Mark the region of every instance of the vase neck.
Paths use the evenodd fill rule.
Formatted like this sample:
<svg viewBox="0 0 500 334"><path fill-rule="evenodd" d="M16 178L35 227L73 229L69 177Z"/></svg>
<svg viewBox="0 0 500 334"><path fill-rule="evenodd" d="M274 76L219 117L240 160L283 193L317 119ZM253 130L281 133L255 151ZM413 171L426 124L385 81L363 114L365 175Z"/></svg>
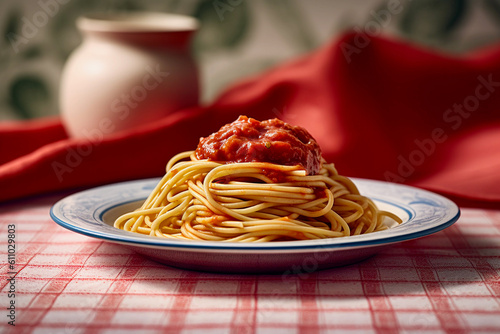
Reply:
<svg viewBox="0 0 500 334"><path fill-rule="evenodd" d="M159 13L139 12L135 13L101 14L78 18L77 25L80 31L87 37L94 37L103 40L107 40L129 44L137 46L152 48L164 48L180 50L184 50L188 48L192 36L198 27L198 22L195 18L179 15Z"/></svg>
<svg viewBox="0 0 500 334"><path fill-rule="evenodd" d="M128 32L94 32L86 31L88 32L83 32L84 36L101 40L107 40L113 42L118 42L135 46L159 49L170 49L182 51L189 49L191 38L194 33L189 31L175 32L136 32L132 33Z"/></svg>

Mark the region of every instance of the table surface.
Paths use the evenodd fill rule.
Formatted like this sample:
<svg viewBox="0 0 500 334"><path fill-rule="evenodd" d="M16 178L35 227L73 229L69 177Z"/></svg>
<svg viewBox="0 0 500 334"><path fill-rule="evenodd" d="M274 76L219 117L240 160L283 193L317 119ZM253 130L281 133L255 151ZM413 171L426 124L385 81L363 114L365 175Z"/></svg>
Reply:
<svg viewBox="0 0 500 334"><path fill-rule="evenodd" d="M195 272L164 266L134 253L125 247L80 235L64 229L53 222L49 216L49 208L59 197L49 196L0 205L0 225L1 319L0 332L9 333L197 333L323 333L336 332L359 333L401 332L410 333L500 333L500 210L462 209L462 217L450 228L427 237L394 245L366 261L349 266L286 278L279 275L227 275ZM7 264L10 238L15 240L15 265ZM8 324L10 311L6 308L14 304L15 328ZM9 226L16 231L9 239ZM10 271L15 273L14 280L9 281Z"/></svg>

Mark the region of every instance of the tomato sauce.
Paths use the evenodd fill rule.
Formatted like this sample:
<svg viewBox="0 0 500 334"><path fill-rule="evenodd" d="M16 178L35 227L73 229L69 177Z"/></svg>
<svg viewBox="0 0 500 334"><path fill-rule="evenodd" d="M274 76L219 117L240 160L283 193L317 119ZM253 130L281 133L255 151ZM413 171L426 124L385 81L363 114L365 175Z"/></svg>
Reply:
<svg viewBox="0 0 500 334"><path fill-rule="evenodd" d="M292 166L299 165L306 170L308 175L318 174L321 167L321 149L313 137L302 127L290 125L278 119L271 119L260 122L254 119L241 115L235 122L225 125L218 131L205 138L201 138L195 153L197 159L201 160L205 159L229 163L252 162L267 162L276 164Z"/></svg>

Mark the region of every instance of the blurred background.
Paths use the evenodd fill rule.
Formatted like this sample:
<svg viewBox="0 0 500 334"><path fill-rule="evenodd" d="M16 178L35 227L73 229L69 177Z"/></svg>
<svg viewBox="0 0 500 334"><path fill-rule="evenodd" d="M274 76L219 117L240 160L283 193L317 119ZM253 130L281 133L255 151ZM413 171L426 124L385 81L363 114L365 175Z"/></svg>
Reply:
<svg viewBox="0 0 500 334"><path fill-rule="evenodd" d="M500 0L275 0L56 0L0 0L0 77L0 120L27 119L57 114L59 82L62 69L68 55L81 43L81 37L75 26L75 20L78 16L93 12L133 11L140 10L177 13L198 17L202 26L194 41L193 52L199 64L201 76L203 102L210 102L222 90L237 79L256 73L295 56L306 53L333 39L348 29L363 29L368 22L382 20L377 14L396 2L401 3L402 11L380 24L381 33L413 42L446 53L460 54L488 45L500 39Z"/></svg>

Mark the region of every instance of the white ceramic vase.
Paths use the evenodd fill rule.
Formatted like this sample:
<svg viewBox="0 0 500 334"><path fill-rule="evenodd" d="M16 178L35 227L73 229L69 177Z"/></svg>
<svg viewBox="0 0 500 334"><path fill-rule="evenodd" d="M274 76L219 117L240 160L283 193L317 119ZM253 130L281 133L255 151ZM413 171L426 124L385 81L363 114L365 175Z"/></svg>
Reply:
<svg viewBox="0 0 500 334"><path fill-rule="evenodd" d="M79 18L76 23L83 36L83 43L72 53L63 71L60 90L60 112L68 133L71 137L85 137L92 140L100 140L108 134L130 129L147 123L156 121L176 111L199 104L199 82L196 64L190 54L190 39L199 26L197 20L191 17L169 14L140 12L138 13L96 15Z"/></svg>

